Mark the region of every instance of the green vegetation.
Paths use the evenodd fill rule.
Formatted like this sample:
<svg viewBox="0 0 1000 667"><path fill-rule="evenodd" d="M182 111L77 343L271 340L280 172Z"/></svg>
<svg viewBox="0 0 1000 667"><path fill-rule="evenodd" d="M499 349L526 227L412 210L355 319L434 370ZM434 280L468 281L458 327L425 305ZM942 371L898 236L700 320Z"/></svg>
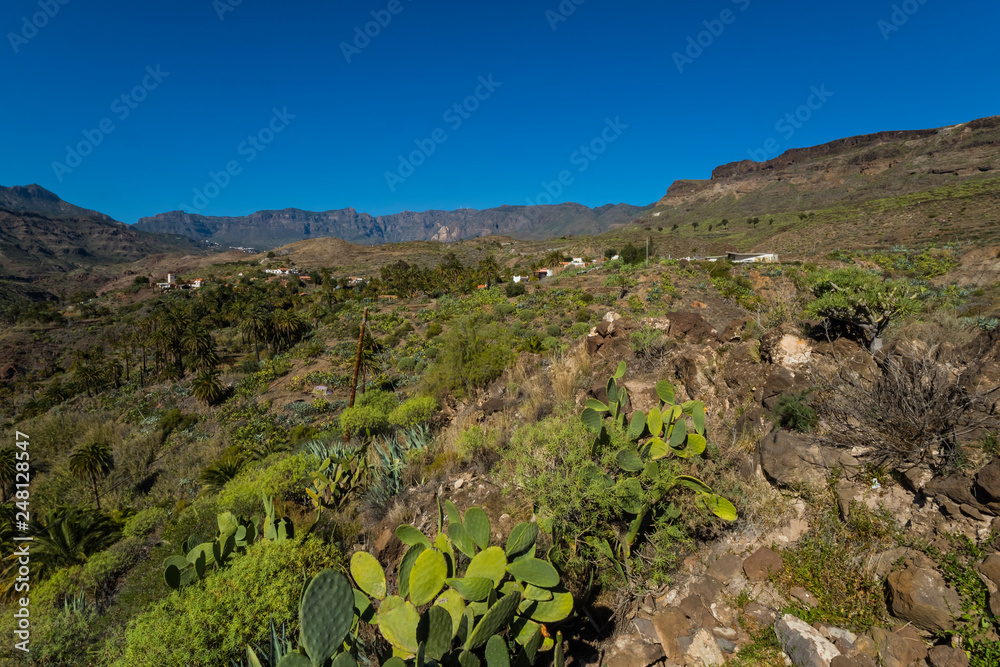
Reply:
<svg viewBox="0 0 1000 667"><path fill-rule="evenodd" d="M795 395L788 394L780 396L773 411L774 420L783 428L801 432L807 432L816 427L818 419L815 409L809 404L807 393Z"/></svg>

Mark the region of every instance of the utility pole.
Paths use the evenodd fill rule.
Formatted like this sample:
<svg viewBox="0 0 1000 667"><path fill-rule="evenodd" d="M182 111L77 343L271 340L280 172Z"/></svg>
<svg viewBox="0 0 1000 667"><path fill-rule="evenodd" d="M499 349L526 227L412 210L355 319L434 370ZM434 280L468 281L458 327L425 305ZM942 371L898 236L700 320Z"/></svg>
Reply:
<svg viewBox="0 0 1000 667"><path fill-rule="evenodd" d="M650 240L648 236L647 238L646 249L646 259L645 266L648 270L649 262L649 244Z"/></svg>
<svg viewBox="0 0 1000 667"><path fill-rule="evenodd" d="M369 309L366 307L363 313L363 317L360 329L356 360L353 377L349 407L354 407L356 395L356 391L360 369L364 337ZM344 437L344 442L348 443L350 439L350 433L345 428Z"/></svg>

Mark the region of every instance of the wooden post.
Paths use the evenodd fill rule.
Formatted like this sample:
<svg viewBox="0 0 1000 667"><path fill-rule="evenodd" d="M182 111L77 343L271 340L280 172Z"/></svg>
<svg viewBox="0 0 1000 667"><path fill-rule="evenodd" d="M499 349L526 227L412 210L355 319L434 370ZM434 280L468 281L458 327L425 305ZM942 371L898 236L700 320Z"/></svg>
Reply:
<svg viewBox="0 0 1000 667"><path fill-rule="evenodd" d="M357 350L355 367L353 377L349 407L354 407L356 395L356 391L360 370L362 350L369 308L365 307L361 325ZM350 432L345 430L344 437L344 442L347 443L350 438Z"/></svg>

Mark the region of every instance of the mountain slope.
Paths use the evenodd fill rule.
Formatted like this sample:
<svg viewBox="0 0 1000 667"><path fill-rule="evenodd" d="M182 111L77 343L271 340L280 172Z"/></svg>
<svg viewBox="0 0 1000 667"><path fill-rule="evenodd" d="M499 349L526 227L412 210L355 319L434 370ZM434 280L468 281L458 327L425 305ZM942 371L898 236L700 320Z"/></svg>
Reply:
<svg viewBox="0 0 1000 667"><path fill-rule="evenodd" d="M226 246L246 246L267 250L297 241L323 237L335 237L354 243L368 245L430 240L448 242L483 236L506 235L521 238L540 238L570 234L595 234L628 222L647 208L620 204L591 209L578 204L568 203L551 206L504 206L486 210L464 209L449 211L404 212L385 216L373 216L351 208L322 212L287 209L280 211L261 211L245 217L210 217L180 212L165 213L139 220L135 227L144 231L182 235L198 240L208 240Z"/></svg>
<svg viewBox="0 0 1000 667"><path fill-rule="evenodd" d="M16 213L23 213L28 212L42 215L52 219L65 218L93 218L108 223L116 223L114 219L102 213L79 207L64 201L55 194L36 184L26 186L0 187L0 207Z"/></svg>
<svg viewBox="0 0 1000 667"><path fill-rule="evenodd" d="M1000 172L1000 115L945 128L926 130L887 132L847 138L810 148L794 149L766 162L742 161L717 167L709 180L681 180L674 183L649 215L674 225L730 218L734 222L749 217L785 212L800 212L858 203L921 192L970 180L995 178Z"/></svg>

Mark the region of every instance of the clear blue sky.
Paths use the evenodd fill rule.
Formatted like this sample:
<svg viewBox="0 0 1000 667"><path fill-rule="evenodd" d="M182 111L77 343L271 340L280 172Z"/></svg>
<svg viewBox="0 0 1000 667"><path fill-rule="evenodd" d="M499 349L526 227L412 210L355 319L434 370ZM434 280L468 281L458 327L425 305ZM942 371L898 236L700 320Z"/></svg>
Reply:
<svg viewBox="0 0 1000 667"><path fill-rule="evenodd" d="M523 204L566 171L572 180L555 199L592 205L654 202L677 178L707 178L715 166L762 152L769 138L782 150L880 130L937 127L1000 113L998 26L1000 5L990 2L912 0L893 17L893 1L852 0L818 3L755 0L667 3L564 0L573 13L556 23L560 1L361 0L265 2L261 0L102 0L8 0L0 10L0 55L4 93L0 111L0 185L38 183L73 203L102 211L124 222L181 207L209 215L234 215L287 207L321 210L349 207L377 214L414 210ZM347 62L341 45L372 20L372 11L391 21ZM722 33L700 37L707 46L679 71L674 55L707 27ZM416 139L435 149L413 173L399 170L399 155L417 151ZM199 203L194 195L232 160L237 174ZM98 138L102 124L113 128L86 157L68 160L66 146ZM465 101L491 75L500 85L491 92L481 86L466 118L444 112ZM775 123L811 100L816 108L799 128ZM573 154L603 134L614 139L601 154ZM296 118L274 121L279 134L258 134L284 108ZM141 102L120 97L145 83ZM810 96L813 85L833 94L824 102ZM146 73L157 66L168 75L158 81ZM386 171L407 176L389 187ZM629 127L605 131L607 118ZM263 150L242 143L253 134Z"/></svg>

